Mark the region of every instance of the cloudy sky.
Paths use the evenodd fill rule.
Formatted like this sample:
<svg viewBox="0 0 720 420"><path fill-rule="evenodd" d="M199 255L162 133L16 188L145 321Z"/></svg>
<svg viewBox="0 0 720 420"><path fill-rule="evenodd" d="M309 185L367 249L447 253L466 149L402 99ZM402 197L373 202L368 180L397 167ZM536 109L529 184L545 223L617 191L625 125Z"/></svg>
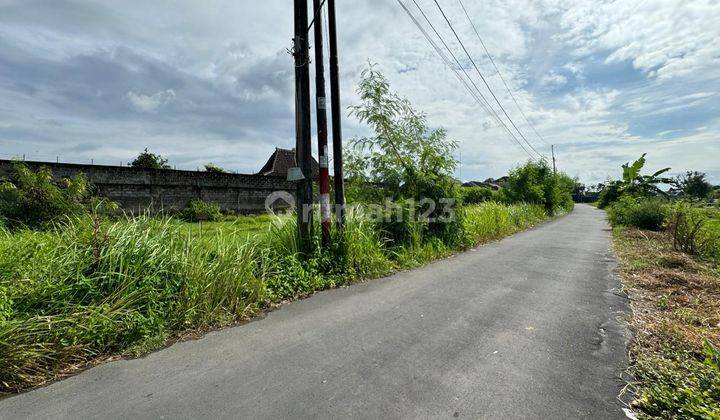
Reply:
<svg viewBox="0 0 720 420"><path fill-rule="evenodd" d="M191 170L210 161L237 172L256 172L276 146L290 148L294 146L293 63L286 51L292 37L292 0L193 0L0 0L0 158L24 155L29 159L118 164L129 160L145 147L167 156L176 167ZM720 183L720 0L535 0L464 0L474 24L528 119L547 142L555 144L559 168L590 183L618 175L619 165L647 151L649 169L670 166L676 172L691 169L707 172L715 183ZM354 87L367 60L375 61L397 91L427 113L430 126L447 128L450 137L458 141L463 164L459 173L464 180L499 176L528 157L478 104L429 45L396 0L337 0L343 106L356 102ZM526 137L540 153L549 154L549 148L525 122L484 52L457 0L438 0L499 100ZM478 85L484 88L432 0L416 0ZM347 138L366 133L366 128L346 116L343 127ZM412 0L402 0L419 19L420 15Z"/></svg>

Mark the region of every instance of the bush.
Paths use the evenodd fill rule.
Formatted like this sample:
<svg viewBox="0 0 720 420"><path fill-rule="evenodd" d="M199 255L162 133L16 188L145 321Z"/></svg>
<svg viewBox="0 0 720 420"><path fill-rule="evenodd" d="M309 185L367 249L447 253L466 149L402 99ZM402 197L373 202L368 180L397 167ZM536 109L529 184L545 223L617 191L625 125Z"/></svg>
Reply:
<svg viewBox="0 0 720 420"><path fill-rule="evenodd" d="M409 247L416 247L420 245L427 234L428 226L426 222L420 220L418 216L418 205L412 200L405 200L394 203L393 207L381 209L377 206L370 205L368 208L373 217L377 217L376 225L386 246L396 248L404 246Z"/></svg>
<svg viewBox="0 0 720 420"><path fill-rule="evenodd" d="M611 205L608 209L608 217L613 225L619 225L636 227L642 229L657 231L662 229L665 218L665 213L664 206L666 202L660 199L643 198L639 198L628 196L623 196L620 200Z"/></svg>
<svg viewBox="0 0 720 420"><path fill-rule="evenodd" d="M487 201L493 200L494 196L493 190L483 187L460 187L460 192L462 199L462 204L478 204Z"/></svg>
<svg viewBox="0 0 720 420"><path fill-rule="evenodd" d="M198 199L192 199L181 213L181 218L186 221L192 222L205 221L218 221L222 219L222 215L218 204L214 202L208 202Z"/></svg>
<svg viewBox="0 0 720 420"><path fill-rule="evenodd" d="M601 191L598 197L598 201L597 205L599 209L604 209L611 204L617 201L620 197L622 195L620 189L620 184L616 182L612 182L604 187Z"/></svg>
<svg viewBox="0 0 720 420"><path fill-rule="evenodd" d="M694 206L686 202L678 202L668 207L669 218L666 226L673 238L673 245L674 249L693 255L699 255L711 259L720 260L720 216L716 210Z"/></svg>
<svg viewBox="0 0 720 420"><path fill-rule="evenodd" d="M218 173L220 173L225 174L223 173L228 173L225 169L217 165L212 163L209 163L203 166L207 172Z"/></svg>
<svg viewBox="0 0 720 420"><path fill-rule="evenodd" d="M90 197L90 187L87 179L82 173L72 178L65 178L59 181L54 181L52 171L47 167L42 167L35 172L22 163L16 161L13 165L13 174L11 179L0 180L0 219L5 219L3 223L11 227L25 226L32 228L42 228L69 216L79 215L87 211Z"/></svg>
<svg viewBox="0 0 720 420"><path fill-rule="evenodd" d="M131 166L136 168L159 169L170 169L170 165L168 165L168 160L161 155L150 152L145 148L143 152L142 152L135 158L131 164Z"/></svg>
<svg viewBox="0 0 720 420"><path fill-rule="evenodd" d="M452 247L460 246L463 242L464 233L462 227L464 214L459 189L452 178L446 175L433 174L424 176L417 181L417 195L421 200L418 204L418 210L421 216L427 218L427 228L428 238L438 238L446 245ZM425 219L419 221L425 224Z"/></svg>
<svg viewBox="0 0 720 420"><path fill-rule="evenodd" d="M684 195L693 198L701 200L707 199L710 195L712 193L713 187L710 183L706 181L706 174L696 171L688 171L684 174L680 175L675 178L675 184Z"/></svg>
<svg viewBox="0 0 720 420"><path fill-rule="evenodd" d="M542 205L545 209L548 215L553 215L560 209L567 211L572 210L573 206L572 193L575 182L565 174L554 174L552 169L544 160L538 162L530 161L523 165L510 171L507 188L503 189L500 194L502 200L508 203L526 203Z"/></svg>

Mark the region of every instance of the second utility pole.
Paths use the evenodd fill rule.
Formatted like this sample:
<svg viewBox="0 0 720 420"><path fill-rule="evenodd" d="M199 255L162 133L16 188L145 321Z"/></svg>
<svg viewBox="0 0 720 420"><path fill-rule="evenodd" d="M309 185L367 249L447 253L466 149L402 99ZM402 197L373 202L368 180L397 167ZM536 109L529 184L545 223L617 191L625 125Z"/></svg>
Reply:
<svg viewBox="0 0 720 420"><path fill-rule="evenodd" d="M554 152L554 145L551 145L551 150L553 166L553 172L555 176L557 174L556 169L556 164Z"/></svg>
<svg viewBox="0 0 720 420"><path fill-rule="evenodd" d="M331 101L333 140L334 185L335 201L335 209L336 221L339 229L342 229L345 219L345 208L343 164L342 149L341 110L339 83L339 75L336 22L335 5L335 0L327 0L328 6L328 20L330 63L330 79Z"/></svg>
<svg viewBox="0 0 720 420"><path fill-rule="evenodd" d="M323 55L323 40L321 12L322 3L321 0L313 0L315 64L316 80L316 107L318 142L319 168L319 194L322 235L322 243L325 247L330 243L331 223L330 194L330 183L328 163L327 122L325 86Z"/></svg>
<svg viewBox="0 0 720 420"><path fill-rule="evenodd" d="M313 198L312 185L311 124L309 57L308 34L307 0L294 0L294 52L296 103L296 163L301 169L303 177L297 184L297 204L298 238L301 252L308 254L312 251L312 202Z"/></svg>

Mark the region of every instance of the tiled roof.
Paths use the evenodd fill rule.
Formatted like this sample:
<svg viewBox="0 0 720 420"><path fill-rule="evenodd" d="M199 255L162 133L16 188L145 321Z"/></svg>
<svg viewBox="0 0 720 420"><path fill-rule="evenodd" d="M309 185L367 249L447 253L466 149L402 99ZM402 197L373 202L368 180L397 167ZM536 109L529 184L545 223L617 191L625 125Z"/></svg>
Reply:
<svg viewBox="0 0 720 420"><path fill-rule="evenodd" d="M259 174L267 176L277 176L286 177L288 172L289 168L297 166L296 163L295 149L288 149L276 148L276 149L262 168L258 173ZM317 179L319 172L319 167L317 162L313 157L312 162L312 177Z"/></svg>

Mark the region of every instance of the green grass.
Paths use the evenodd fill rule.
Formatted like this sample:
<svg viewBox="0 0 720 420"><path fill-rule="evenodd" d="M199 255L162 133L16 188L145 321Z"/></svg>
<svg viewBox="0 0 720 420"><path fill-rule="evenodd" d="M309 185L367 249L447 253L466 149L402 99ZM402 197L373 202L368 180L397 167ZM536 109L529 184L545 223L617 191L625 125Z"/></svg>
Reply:
<svg viewBox="0 0 720 420"><path fill-rule="evenodd" d="M196 237L206 237L214 234L220 231L230 234L237 235L247 238L251 238L257 235L263 235L268 233L275 216L264 214L259 215L251 215L229 216L222 221L188 222L177 221L181 224L180 232L187 233Z"/></svg>
<svg viewBox="0 0 720 420"><path fill-rule="evenodd" d="M411 246L392 247L380 231L357 210L350 213L342 238L336 236L334 243L345 244L325 254L316 253L304 261L297 254L294 218L273 219L269 216L243 216L222 221L191 224L172 219L158 219L145 216L114 221L101 220L90 216L72 219L47 231L10 231L0 228L0 393L16 392L39 384L106 356L142 354L188 332L218 327L251 317L270 305L350 282L389 274L396 270L413 267L468 247L517 232L545 219L544 211L539 206L484 203L466 208L460 248L450 248L437 238L425 238Z"/></svg>

